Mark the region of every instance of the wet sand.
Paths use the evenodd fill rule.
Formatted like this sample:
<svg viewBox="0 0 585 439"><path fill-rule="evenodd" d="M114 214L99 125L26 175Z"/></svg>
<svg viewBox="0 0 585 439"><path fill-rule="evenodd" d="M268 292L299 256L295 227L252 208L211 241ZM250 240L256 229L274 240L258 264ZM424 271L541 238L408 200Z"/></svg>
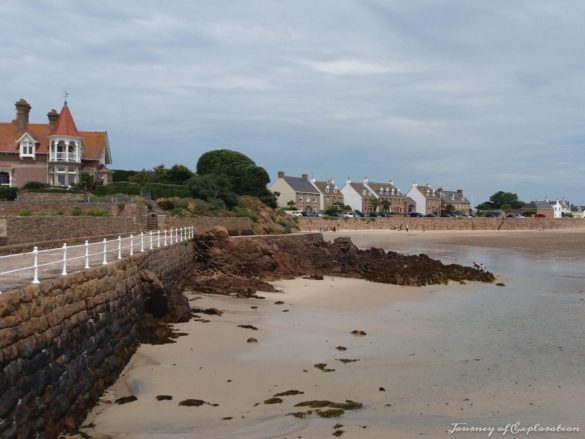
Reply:
<svg viewBox="0 0 585 439"><path fill-rule="evenodd" d="M110 389L85 423L95 422L96 427L85 431L90 434L126 438L312 438L331 437L335 424L342 424L343 437L376 438L452 437L469 438L488 436L484 433L447 433L454 421L484 426L499 426L511 423L579 426L584 429L585 376L585 349L582 342L585 305L583 259L577 251L567 252L564 246L585 236L551 232L560 237L562 249L552 251L518 246L518 242L535 244L534 238L517 237L497 243L488 232L450 232L354 232L353 238L361 247L375 243L386 248L416 253L420 250L449 262L469 263L473 260L484 262L507 286L477 284L424 287L404 287L329 277L322 281L298 279L276 283L282 293L261 293L266 299L235 299L230 297L190 294L193 307L224 309L223 316L202 316L210 323L192 322L174 325L178 331L190 334L167 346L141 346L117 383ZM312 414L302 419L285 415L304 409L294 406L297 402L325 399L340 403L348 399L364 403L364 407L327 420ZM299 390L305 394L281 397L282 404L264 404L265 400L285 390ZM219 406L182 407L178 402L190 398L204 400ZM110 404L115 398L134 394L138 400L124 405ZM579 433L541 435L537 437L584 437ZM492 240L493 247L473 245L477 239ZM351 334L352 330L364 330L368 335L359 338ZM157 401L156 395L171 395L173 400ZM328 373L313 366L325 362ZM237 327L252 324L258 331ZM258 343L246 343L249 337L257 338ZM360 360L343 364L339 359ZM345 345L346 352L335 349Z"/></svg>

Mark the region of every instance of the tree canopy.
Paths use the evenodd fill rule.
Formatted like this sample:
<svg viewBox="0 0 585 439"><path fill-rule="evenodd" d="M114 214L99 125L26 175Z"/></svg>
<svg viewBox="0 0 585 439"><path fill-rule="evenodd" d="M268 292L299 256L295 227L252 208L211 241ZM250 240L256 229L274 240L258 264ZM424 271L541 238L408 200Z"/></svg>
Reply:
<svg viewBox="0 0 585 439"><path fill-rule="evenodd" d="M501 209L505 210L510 209L519 209L525 206L525 203L519 200L517 194L509 192L499 191L491 196L489 200L485 202L478 205L476 209L480 210Z"/></svg>
<svg viewBox="0 0 585 439"><path fill-rule="evenodd" d="M245 155L236 151L222 149L205 152L199 159L196 166L197 174L201 176L210 175L222 176L229 181L232 191L239 195L249 195L257 197L270 207L276 207L276 201L274 196L266 187L270 180L269 176L265 169L259 166L251 159Z"/></svg>

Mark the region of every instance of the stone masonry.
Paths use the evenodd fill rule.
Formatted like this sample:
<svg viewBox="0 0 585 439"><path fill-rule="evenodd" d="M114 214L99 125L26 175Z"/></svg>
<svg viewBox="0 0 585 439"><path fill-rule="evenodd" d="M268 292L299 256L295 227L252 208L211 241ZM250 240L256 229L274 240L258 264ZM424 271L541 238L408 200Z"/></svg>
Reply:
<svg viewBox="0 0 585 439"><path fill-rule="evenodd" d="M76 273L37 285L32 285L0 295L0 438L55 438L65 427L76 428L104 390L114 382L137 348L137 326L153 298L158 304L163 297L169 311L167 315L169 321L183 321L189 318L189 306L185 297L181 295L186 276L191 272L194 259L194 249L189 241L139 254L109 265Z"/></svg>

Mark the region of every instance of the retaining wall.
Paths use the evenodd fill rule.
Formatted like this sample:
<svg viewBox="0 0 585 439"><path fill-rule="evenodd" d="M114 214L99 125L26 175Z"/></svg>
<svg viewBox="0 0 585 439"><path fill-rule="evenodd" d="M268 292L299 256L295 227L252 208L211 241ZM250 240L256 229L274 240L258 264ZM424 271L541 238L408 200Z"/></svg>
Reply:
<svg viewBox="0 0 585 439"><path fill-rule="evenodd" d="M577 218L560 218L556 219L542 218L452 218L430 217L414 218L397 216L385 218L346 218L328 219L317 217L299 218L298 225L302 231L318 231L321 226L331 229L335 226L337 230L391 230L408 225L410 230L528 230L555 229L585 228L585 219Z"/></svg>
<svg viewBox="0 0 585 439"><path fill-rule="evenodd" d="M0 438L55 438L65 426L76 427L104 390L115 381L137 347L137 325L143 316L149 297L156 295L166 297L174 322L186 318L188 313L188 303L181 293L185 275L193 271L194 249L189 240L175 245L158 249L98 268L88 270L36 285L32 285L0 295Z"/></svg>
<svg viewBox="0 0 585 439"><path fill-rule="evenodd" d="M82 237L88 237L101 235L124 234L139 232L143 226L135 223L133 217L78 217L68 216L32 217L5 217L7 231L6 238L1 238L0 245L12 245L28 243L61 240Z"/></svg>
<svg viewBox="0 0 585 439"><path fill-rule="evenodd" d="M190 217L166 216L163 221L158 222L160 227L163 222L165 227L175 227L194 226L197 233L202 233L216 226L221 226L226 228L230 235L246 235L253 234L253 223L251 219L246 217L208 217L206 216Z"/></svg>

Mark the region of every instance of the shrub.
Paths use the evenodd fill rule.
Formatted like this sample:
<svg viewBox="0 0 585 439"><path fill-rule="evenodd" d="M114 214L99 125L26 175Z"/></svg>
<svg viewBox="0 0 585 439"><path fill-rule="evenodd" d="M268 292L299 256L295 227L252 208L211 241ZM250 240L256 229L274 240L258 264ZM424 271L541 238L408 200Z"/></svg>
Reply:
<svg viewBox="0 0 585 439"><path fill-rule="evenodd" d="M35 181L31 181L22 186L22 189L26 190L35 189L43 189L49 187L49 185L41 182Z"/></svg>
<svg viewBox="0 0 585 439"><path fill-rule="evenodd" d="M28 209L24 208L26 209L22 209L18 212L18 216L31 216L32 214L32 212Z"/></svg>
<svg viewBox="0 0 585 439"><path fill-rule="evenodd" d="M0 200L5 200L12 201L16 199L17 195L18 189L14 187L0 187Z"/></svg>
<svg viewBox="0 0 585 439"><path fill-rule="evenodd" d="M71 216L81 216L82 214L82 210L79 208L73 208L71 212Z"/></svg>
<svg viewBox="0 0 585 439"><path fill-rule="evenodd" d="M88 211L88 216L105 217L111 216L111 214L108 210L101 208L94 208Z"/></svg>

